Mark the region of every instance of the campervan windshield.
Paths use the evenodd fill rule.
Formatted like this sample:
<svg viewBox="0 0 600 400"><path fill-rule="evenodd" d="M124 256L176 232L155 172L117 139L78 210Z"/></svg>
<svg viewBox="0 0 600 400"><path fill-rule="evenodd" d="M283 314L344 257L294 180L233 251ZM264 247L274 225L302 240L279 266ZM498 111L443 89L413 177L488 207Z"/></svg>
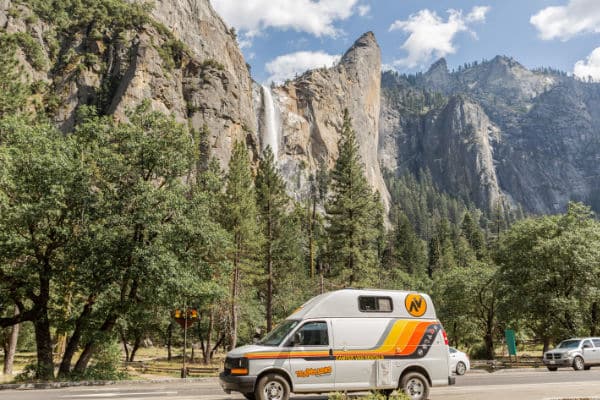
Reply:
<svg viewBox="0 0 600 400"><path fill-rule="evenodd" d="M262 339L259 344L267 346L278 346L299 323L301 321L295 320L286 320L279 325Z"/></svg>

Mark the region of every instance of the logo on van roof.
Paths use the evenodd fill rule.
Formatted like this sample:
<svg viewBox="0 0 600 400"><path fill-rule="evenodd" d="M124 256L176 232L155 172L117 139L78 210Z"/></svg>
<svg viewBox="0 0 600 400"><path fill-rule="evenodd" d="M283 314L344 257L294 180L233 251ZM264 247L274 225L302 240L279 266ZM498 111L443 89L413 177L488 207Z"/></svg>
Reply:
<svg viewBox="0 0 600 400"><path fill-rule="evenodd" d="M420 317L424 315L427 309L427 304L425 300L421 295L417 294L408 294L405 299L405 306L409 314L415 317Z"/></svg>

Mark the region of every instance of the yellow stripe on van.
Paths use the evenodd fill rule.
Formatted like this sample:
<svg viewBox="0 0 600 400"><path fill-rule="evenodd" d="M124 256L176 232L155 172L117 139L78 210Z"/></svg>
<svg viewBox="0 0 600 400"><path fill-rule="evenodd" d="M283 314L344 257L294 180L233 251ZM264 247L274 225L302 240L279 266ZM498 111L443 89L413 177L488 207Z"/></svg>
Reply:
<svg viewBox="0 0 600 400"><path fill-rule="evenodd" d="M436 320L422 320L402 319L395 322L382 344L377 349L360 349L349 351L334 350L334 356L339 357L383 356L390 355L405 355L410 354L414 351L425 334L428 326L440 323ZM269 359L292 358L319 357L326 357L330 356L329 351L323 351L322 349L313 351L280 351L248 353L244 356L250 359Z"/></svg>

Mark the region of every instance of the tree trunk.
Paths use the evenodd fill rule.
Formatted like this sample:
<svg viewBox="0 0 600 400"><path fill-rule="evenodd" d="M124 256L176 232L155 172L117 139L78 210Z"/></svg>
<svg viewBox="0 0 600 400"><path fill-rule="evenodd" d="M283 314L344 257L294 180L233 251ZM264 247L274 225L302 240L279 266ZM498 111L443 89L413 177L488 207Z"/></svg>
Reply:
<svg viewBox="0 0 600 400"><path fill-rule="evenodd" d="M74 371L79 374L83 374L85 371L91 359L96 348L97 339L92 338L85 346L74 368ZM97 332L101 334L110 332L113 328L116 323L118 316L114 314L110 314L107 318L103 324Z"/></svg>
<svg viewBox="0 0 600 400"><path fill-rule="evenodd" d="M119 332L121 340L125 354L125 361L129 361L130 356L129 349L127 342L127 338L123 328L121 327L120 326Z"/></svg>
<svg viewBox="0 0 600 400"><path fill-rule="evenodd" d="M206 366L211 362L212 358L211 345L211 339L214 323L214 312L211 304L209 311L209 316L207 334L206 341L203 345L203 362Z"/></svg>
<svg viewBox="0 0 600 400"><path fill-rule="evenodd" d="M270 332L272 330L273 320L273 264L271 244L269 244L267 266L267 285L266 314L267 332Z"/></svg>
<svg viewBox="0 0 600 400"><path fill-rule="evenodd" d="M168 326L167 331L167 353L168 351L167 361L171 362L172 358L172 346L173 326L173 322L171 321Z"/></svg>
<svg viewBox="0 0 600 400"><path fill-rule="evenodd" d="M139 349L141 342L142 335L141 334L136 336L135 341L128 360L129 362L133 362L137 351Z"/></svg>
<svg viewBox="0 0 600 400"><path fill-rule="evenodd" d="M239 285L240 273L240 256L241 248L240 238L238 237L236 241L236 252L234 261L233 272L230 306L231 319L230 324L230 341L229 345L231 349L235 348L237 344L238 317L237 310L237 305Z"/></svg>
<svg viewBox="0 0 600 400"><path fill-rule="evenodd" d="M91 313L94 302L93 296L90 296L82 312L76 321L74 330L66 345L65 349L59 369L58 376L61 377L65 377L70 374L72 359L79 346L84 326L88 318Z"/></svg>
<svg viewBox="0 0 600 400"><path fill-rule="evenodd" d="M225 336L223 333L219 338L210 352L209 356L211 360L213 358L214 354L220 345L224 342Z"/></svg>
<svg viewBox="0 0 600 400"><path fill-rule="evenodd" d="M37 371L36 375L37 379L46 381L54 379L54 370L52 346L52 342L50 330L50 325L48 316L47 307L42 306L38 313L38 318L34 322L33 320L37 352Z"/></svg>
<svg viewBox="0 0 600 400"><path fill-rule="evenodd" d="M546 353L544 352L548 351L550 343L550 338L546 336L543 336L543 348L542 353Z"/></svg>
<svg viewBox="0 0 600 400"><path fill-rule="evenodd" d="M488 332L485 336L484 341L485 339L485 344L486 356L488 360L492 360L495 358L494 349L493 336L492 334Z"/></svg>
<svg viewBox="0 0 600 400"><path fill-rule="evenodd" d="M5 353L3 371L4 375L12 375L13 371L14 358L16 352L19 333L20 328L20 324L16 324L12 326L11 333L9 337L7 345L5 348ZM17 316L19 315L19 308L15 304L14 311L14 315Z"/></svg>
<svg viewBox="0 0 600 400"><path fill-rule="evenodd" d="M591 308L591 321L590 332L590 336L596 336L599 316L598 302L593 302Z"/></svg>

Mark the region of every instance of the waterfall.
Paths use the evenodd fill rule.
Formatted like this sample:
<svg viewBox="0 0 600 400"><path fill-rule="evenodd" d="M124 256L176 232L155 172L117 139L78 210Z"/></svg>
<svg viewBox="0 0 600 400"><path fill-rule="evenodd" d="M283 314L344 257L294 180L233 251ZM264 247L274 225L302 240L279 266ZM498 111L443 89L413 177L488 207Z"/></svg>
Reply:
<svg viewBox="0 0 600 400"><path fill-rule="evenodd" d="M274 155L275 162L278 158L279 148L279 131L280 131L278 114L274 102L270 88L264 85L262 87L263 95L264 117L263 121L264 125L263 150L268 146L270 146Z"/></svg>

